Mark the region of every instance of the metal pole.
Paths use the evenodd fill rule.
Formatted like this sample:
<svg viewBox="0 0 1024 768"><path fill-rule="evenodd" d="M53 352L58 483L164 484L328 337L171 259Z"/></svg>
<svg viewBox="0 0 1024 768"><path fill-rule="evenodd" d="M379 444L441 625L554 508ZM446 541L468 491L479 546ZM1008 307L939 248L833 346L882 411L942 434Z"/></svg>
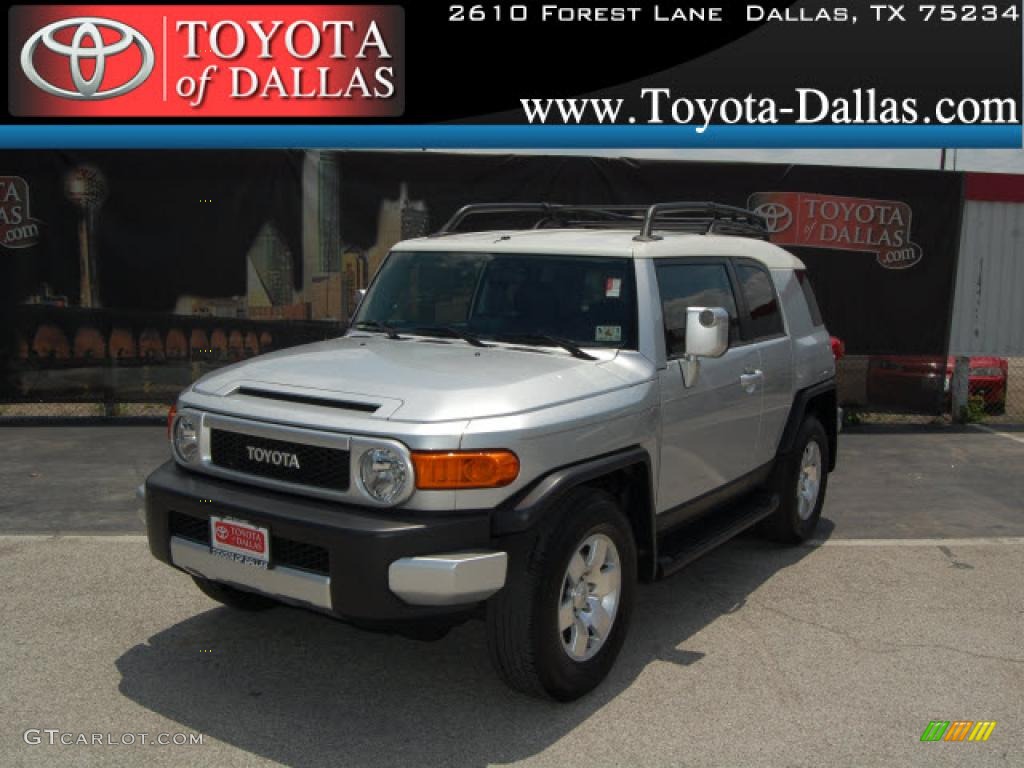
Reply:
<svg viewBox="0 0 1024 768"><path fill-rule="evenodd" d="M89 234L87 222L88 212L82 211L80 216L78 229L79 245L80 288L79 297L80 307L92 307L91 268L91 262L89 248Z"/></svg>
<svg viewBox="0 0 1024 768"><path fill-rule="evenodd" d="M954 423L962 424L967 422L969 391L969 356L957 356L955 360L951 383L952 417Z"/></svg>
<svg viewBox="0 0 1024 768"><path fill-rule="evenodd" d="M90 281L90 308L100 308L100 292L98 268L98 247L96 235L96 217L97 213L95 208L90 208L86 213L86 235L88 242Z"/></svg>

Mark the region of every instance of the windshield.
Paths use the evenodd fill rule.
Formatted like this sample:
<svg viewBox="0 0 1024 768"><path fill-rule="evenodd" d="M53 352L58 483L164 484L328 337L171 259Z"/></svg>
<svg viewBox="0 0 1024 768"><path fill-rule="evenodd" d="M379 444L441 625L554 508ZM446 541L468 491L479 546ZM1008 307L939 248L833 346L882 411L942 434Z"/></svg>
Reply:
<svg viewBox="0 0 1024 768"><path fill-rule="evenodd" d="M396 252L389 254L352 323L355 328L415 333L447 330L447 335L464 334L483 339L516 341L543 336L589 347L635 348L636 315L634 277L631 260L621 258L445 252Z"/></svg>

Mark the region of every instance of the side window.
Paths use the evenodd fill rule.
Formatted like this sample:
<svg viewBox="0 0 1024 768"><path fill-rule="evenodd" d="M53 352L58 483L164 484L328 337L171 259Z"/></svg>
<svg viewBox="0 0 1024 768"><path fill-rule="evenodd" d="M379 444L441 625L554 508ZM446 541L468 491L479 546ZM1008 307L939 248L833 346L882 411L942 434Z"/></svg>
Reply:
<svg viewBox="0 0 1024 768"><path fill-rule="evenodd" d="M685 331L686 315L688 307L720 307L726 309L730 318L730 342L738 341L739 333L737 306L725 264L659 265L657 272L665 328L667 353L669 357L677 357L685 353Z"/></svg>
<svg viewBox="0 0 1024 768"><path fill-rule="evenodd" d="M778 302L770 275L764 268L748 264L737 263L736 270L740 285L750 316L750 341L783 334L784 328Z"/></svg>
<svg viewBox="0 0 1024 768"><path fill-rule="evenodd" d="M803 292L804 297L808 307L812 323L815 327L824 325L824 323L816 297L813 290L809 276L805 270L797 270L795 274Z"/></svg>

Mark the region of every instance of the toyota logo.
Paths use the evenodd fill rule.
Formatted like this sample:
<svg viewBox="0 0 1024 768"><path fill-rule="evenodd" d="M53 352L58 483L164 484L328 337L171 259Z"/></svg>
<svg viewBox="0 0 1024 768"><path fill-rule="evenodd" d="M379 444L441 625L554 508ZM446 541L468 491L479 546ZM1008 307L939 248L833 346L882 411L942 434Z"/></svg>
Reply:
<svg viewBox="0 0 1024 768"><path fill-rule="evenodd" d="M780 203L768 202L760 205L755 208L753 212L765 219L768 232L772 234L784 231L790 227L793 221L793 215L791 210L786 206Z"/></svg>
<svg viewBox="0 0 1024 768"><path fill-rule="evenodd" d="M141 33L122 22L96 17L80 17L54 22L35 32L26 42L21 51L20 62L26 77L39 89L51 95L76 100L99 100L113 98L131 92L145 81L154 69L155 57L153 47ZM50 52L69 58L71 80L76 90L68 90L45 80L35 68L34 55L40 43ZM126 52L133 47L137 47L141 56L141 63L137 72L126 82L106 90L101 90L108 59ZM75 30L70 45L57 41L56 34L71 27ZM95 64L91 77L86 78L82 71L82 62L86 59L95 59ZM103 38L102 29L114 30L120 37L114 42L106 43ZM91 44L84 44L88 40Z"/></svg>

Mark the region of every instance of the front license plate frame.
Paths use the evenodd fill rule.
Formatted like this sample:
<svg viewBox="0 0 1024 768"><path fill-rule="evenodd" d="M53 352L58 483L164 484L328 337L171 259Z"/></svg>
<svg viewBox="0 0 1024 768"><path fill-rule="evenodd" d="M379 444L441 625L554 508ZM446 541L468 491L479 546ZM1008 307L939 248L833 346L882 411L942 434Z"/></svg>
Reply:
<svg viewBox="0 0 1024 768"><path fill-rule="evenodd" d="M210 516L210 549L212 554L245 564L265 569L270 566L270 535L269 528L236 518L220 516Z"/></svg>

